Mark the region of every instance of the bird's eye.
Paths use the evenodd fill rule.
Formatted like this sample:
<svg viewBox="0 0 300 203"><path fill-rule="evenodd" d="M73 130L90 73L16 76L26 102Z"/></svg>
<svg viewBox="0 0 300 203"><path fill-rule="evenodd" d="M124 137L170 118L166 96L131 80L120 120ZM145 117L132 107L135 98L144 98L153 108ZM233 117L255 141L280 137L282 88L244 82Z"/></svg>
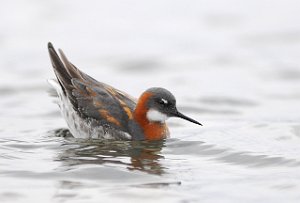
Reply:
<svg viewBox="0 0 300 203"><path fill-rule="evenodd" d="M165 101L164 103L161 99L160 101L158 101L159 104L164 105L165 105Z"/></svg>
<svg viewBox="0 0 300 203"><path fill-rule="evenodd" d="M160 99L159 101L158 99L158 103L161 105L166 106L170 103L168 101L164 99Z"/></svg>

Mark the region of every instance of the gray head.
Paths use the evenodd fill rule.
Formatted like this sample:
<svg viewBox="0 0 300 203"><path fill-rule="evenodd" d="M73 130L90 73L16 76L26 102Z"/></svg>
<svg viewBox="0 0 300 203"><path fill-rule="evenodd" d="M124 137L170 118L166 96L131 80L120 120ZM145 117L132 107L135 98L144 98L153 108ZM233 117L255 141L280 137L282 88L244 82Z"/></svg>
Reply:
<svg viewBox="0 0 300 203"><path fill-rule="evenodd" d="M189 121L199 125L203 125L198 122L186 116L178 111L176 105L176 100L172 93L167 90L163 88L154 87L147 90L146 93L150 94L151 96L147 98L146 105L148 109L147 114L147 118L149 121L158 122L164 122L167 118L172 117L178 117Z"/></svg>

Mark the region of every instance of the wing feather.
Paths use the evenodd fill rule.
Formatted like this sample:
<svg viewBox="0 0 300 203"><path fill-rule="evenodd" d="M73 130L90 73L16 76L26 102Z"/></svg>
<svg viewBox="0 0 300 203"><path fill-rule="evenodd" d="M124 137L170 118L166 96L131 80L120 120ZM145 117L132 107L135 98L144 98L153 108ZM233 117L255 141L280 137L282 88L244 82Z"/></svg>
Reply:
<svg viewBox="0 0 300 203"><path fill-rule="evenodd" d="M100 123L113 125L127 132L128 120L132 119L132 115L137 101L127 94L108 85L97 81L74 66L66 57L62 50L59 50L61 58L59 57L51 43L49 43L48 46L49 53L55 74L59 83L62 87L64 93L71 102L74 109L78 112L81 117L95 119Z"/></svg>

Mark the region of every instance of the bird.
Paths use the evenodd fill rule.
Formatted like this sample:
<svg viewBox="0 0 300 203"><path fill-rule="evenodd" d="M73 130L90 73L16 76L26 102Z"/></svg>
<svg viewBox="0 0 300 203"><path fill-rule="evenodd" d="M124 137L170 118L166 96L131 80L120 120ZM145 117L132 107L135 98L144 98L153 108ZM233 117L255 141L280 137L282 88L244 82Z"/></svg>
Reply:
<svg viewBox="0 0 300 203"><path fill-rule="evenodd" d="M176 100L173 94L166 89L159 87L152 87L143 92L137 100L128 94L109 85L96 80L76 67L70 62L61 49L58 49L59 55L50 41L48 44L48 51L55 75L57 79L49 79L48 81L55 91L58 98L58 102L62 115L66 121L70 132L75 138L92 139L132 140L134 141L149 140L161 140L169 137L170 133L165 121L171 117L177 117L199 125L203 125L195 120L186 116L178 111L176 105Z"/></svg>

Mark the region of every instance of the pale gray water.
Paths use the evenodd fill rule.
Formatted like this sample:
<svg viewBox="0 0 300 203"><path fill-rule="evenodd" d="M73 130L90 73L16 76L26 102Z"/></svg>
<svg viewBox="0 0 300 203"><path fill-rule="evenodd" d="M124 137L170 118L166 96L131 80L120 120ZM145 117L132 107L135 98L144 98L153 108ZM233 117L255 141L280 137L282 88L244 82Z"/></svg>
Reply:
<svg viewBox="0 0 300 203"><path fill-rule="evenodd" d="M192 1L155 1L40 1L36 0L22 1L1 1L0 14L0 109L0 202L200 202L300 202L300 174L300 32L300 3L296 1L268 1L264 0L234 1ZM57 48L62 48L73 63L97 79L112 85L137 97L142 91L152 86L163 86L175 94L181 111L203 123L203 128L178 119L170 119L171 139L156 143L86 141L61 137L67 134L66 127L57 107L47 93L46 79L53 76L45 44L51 40Z"/></svg>

